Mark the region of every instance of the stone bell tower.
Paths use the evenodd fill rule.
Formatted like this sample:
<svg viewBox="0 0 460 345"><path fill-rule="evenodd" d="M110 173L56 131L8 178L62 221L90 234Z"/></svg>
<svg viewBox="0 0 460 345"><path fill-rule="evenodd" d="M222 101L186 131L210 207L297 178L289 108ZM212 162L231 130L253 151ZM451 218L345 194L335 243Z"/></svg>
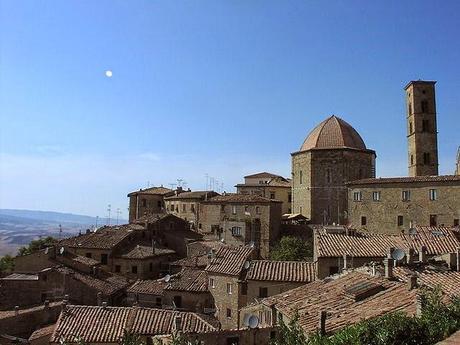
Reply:
<svg viewBox="0 0 460 345"><path fill-rule="evenodd" d="M438 175L438 160L437 137L436 105L435 98L435 85L436 81L423 81L419 80L410 82L405 86L407 110L408 152L408 157L409 177Z"/></svg>

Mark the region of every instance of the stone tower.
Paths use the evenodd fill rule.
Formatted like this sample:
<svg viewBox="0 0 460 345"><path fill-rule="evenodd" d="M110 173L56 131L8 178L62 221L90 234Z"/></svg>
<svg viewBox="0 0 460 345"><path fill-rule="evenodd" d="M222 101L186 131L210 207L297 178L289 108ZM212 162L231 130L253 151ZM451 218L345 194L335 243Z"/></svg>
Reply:
<svg viewBox="0 0 460 345"><path fill-rule="evenodd" d="M408 151L408 158L409 176L413 177L415 176L438 175L437 127L436 118L435 87L435 81L419 81L410 81L405 88L406 94L407 111Z"/></svg>
<svg viewBox="0 0 460 345"><path fill-rule="evenodd" d="M292 153L292 213L299 213L304 215L314 224L329 224L333 223L346 224L348 220L348 198L346 182L355 180L375 177L375 151L367 149L363 140L357 131L349 124L337 116L331 116L314 128L306 138L299 151Z"/></svg>

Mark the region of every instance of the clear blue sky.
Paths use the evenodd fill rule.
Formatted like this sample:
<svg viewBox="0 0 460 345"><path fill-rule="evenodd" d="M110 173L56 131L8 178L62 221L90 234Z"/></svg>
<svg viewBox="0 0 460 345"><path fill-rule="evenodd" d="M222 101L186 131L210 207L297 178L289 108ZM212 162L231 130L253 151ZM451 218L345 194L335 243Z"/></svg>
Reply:
<svg viewBox="0 0 460 345"><path fill-rule="evenodd" d="M228 192L246 174L265 170L290 176L290 153L297 150L311 129L330 114L337 114L358 129L368 147L377 151L377 173L380 177L407 174L404 99L403 87L411 79L437 80L437 96L440 166L441 173L453 173L460 129L460 1L221 1L81 1L40 1L0 0L0 114L1 118L0 189L0 207L52 210L104 216L107 204L121 208L126 218L127 192L149 184L166 185L181 177L193 189L204 189L206 173L223 181ZM113 78L104 77L105 70L113 70Z"/></svg>

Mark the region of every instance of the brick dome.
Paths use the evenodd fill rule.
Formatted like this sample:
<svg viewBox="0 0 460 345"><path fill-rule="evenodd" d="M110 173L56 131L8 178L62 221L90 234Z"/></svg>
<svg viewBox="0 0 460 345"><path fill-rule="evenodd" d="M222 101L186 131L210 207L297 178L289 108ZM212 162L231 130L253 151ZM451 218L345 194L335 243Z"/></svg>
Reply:
<svg viewBox="0 0 460 345"><path fill-rule="evenodd" d="M303 143L299 151L305 151L313 149L342 148L350 148L362 150L366 150L365 143L357 131L349 124L340 118L334 115L332 115L317 126L312 130Z"/></svg>

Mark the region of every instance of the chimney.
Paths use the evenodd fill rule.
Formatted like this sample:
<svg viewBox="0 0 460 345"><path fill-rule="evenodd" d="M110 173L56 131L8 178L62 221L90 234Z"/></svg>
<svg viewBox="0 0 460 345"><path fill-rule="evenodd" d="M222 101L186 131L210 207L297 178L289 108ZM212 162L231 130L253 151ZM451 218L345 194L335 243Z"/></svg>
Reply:
<svg viewBox="0 0 460 345"><path fill-rule="evenodd" d="M393 273L394 259L390 258L386 258L384 261L385 271L385 278L388 279L392 279L393 277Z"/></svg>
<svg viewBox="0 0 460 345"><path fill-rule="evenodd" d="M319 323L318 328L321 335L325 335L326 333L326 325L327 313L325 310L321 310L319 314Z"/></svg>
<svg viewBox="0 0 460 345"><path fill-rule="evenodd" d="M14 309L15 316L17 316L19 313L19 306L15 306Z"/></svg>
<svg viewBox="0 0 460 345"><path fill-rule="evenodd" d="M97 294L97 305L100 306L102 305L102 294L103 293L99 292Z"/></svg>
<svg viewBox="0 0 460 345"><path fill-rule="evenodd" d="M408 281L408 290L411 290L417 287L417 277L414 273L413 275L410 275Z"/></svg>
<svg viewBox="0 0 460 345"><path fill-rule="evenodd" d="M376 276L376 263L374 262L373 261L371 266L372 268L372 276Z"/></svg>
<svg viewBox="0 0 460 345"><path fill-rule="evenodd" d="M347 254L344 254L343 257L343 270L346 270L348 267L348 258Z"/></svg>
<svg viewBox="0 0 460 345"><path fill-rule="evenodd" d="M103 301L105 302L102 302L102 307L103 309L107 309L107 302Z"/></svg>
<svg viewBox="0 0 460 345"><path fill-rule="evenodd" d="M388 247L387 258L392 258L392 254L395 248L391 247L389 249Z"/></svg>
<svg viewBox="0 0 460 345"><path fill-rule="evenodd" d="M414 260L414 256L415 252L413 248L409 248L408 251L406 259L406 263L409 265L413 264Z"/></svg>
<svg viewBox="0 0 460 345"><path fill-rule="evenodd" d="M177 315L174 317L174 321L175 331L177 332L181 332L182 330L182 320L181 316Z"/></svg>
<svg viewBox="0 0 460 345"><path fill-rule="evenodd" d="M426 250L427 250L426 246L421 246L419 250L419 262L425 263L426 261Z"/></svg>

